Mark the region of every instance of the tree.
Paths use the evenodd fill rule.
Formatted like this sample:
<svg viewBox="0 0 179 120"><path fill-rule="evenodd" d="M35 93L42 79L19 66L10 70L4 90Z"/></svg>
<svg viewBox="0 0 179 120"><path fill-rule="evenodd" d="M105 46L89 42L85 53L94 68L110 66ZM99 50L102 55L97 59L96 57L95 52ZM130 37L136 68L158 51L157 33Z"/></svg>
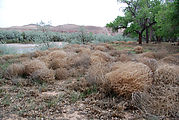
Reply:
<svg viewBox="0 0 179 120"><path fill-rule="evenodd" d="M125 16L123 17L119 16L112 22L106 25L106 26L112 28L114 32L115 31L122 28L125 28L125 30L124 34L132 33L134 32L139 35L138 36L139 40L138 39L139 44L142 44L142 36L144 31L146 31L146 39L147 43L149 41L148 34L148 29L155 24L156 24L155 18L156 14L160 8L159 7L161 2L159 1L161 0L118 0L119 2L126 3L127 5L127 6L124 10Z"/></svg>
<svg viewBox="0 0 179 120"><path fill-rule="evenodd" d="M177 0L172 1L174 2L165 2L165 3L161 5L161 9L156 16L156 20L157 24L154 27L156 28L156 32L157 36L158 36L168 39L170 41L175 41L175 38L176 40L178 36L179 38L179 1Z"/></svg>
<svg viewBox="0 0 179 120"><path fill-rule="evenodd" d="M50 43L50 39L49 30L50 22L46 23L42 21L39 23L37 23L38 29L38 30L42 32L42 35L38 37L35 38L38 39L34 41L37 42L43 43L44 47L45 47L49 48L50 46L49 41Z"/></svg>

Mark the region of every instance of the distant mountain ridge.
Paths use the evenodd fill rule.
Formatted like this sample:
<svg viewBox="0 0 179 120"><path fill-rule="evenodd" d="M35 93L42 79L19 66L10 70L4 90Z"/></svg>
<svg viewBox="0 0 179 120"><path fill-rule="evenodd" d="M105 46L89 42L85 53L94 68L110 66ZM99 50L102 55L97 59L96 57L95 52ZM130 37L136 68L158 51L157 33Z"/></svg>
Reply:
<svg viewBox="0 0 179 120"><path fill-rule="evenodd" d="M49 30L55 32L60 32L69 33L78 32L82 26L84 28L86 32L91 32L95 34L112 34L111 30L110 30L105 27L89 26L84 26L72 24L66 24L62 25L54 26L49 26ZM27 25L19 26L15 26L4 28L0 28L0 30L11 30L24 31L37 30L38 26L39 25L33 24L29 24ZM122 31L120 31L118 32L122 34Z"/></svg>

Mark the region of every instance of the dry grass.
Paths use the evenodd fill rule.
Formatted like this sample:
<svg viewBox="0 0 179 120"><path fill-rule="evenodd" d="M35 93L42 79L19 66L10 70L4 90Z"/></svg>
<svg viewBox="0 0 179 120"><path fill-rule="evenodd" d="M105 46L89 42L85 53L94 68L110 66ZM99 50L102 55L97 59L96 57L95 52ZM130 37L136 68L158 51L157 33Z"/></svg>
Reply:
<svg viewBox="0 0 179 120"><path fill-rule="evenodd" d="M136 46L134 49L135 53L138 54L143 53L143 47L141 46Z"/></svg>
<svg viewBox="0 0 179 120"><path fill-rule="evenodd" d="M155 53L153 52L144 52L146 53L142 53L141 56L141 57L145 57L153 59L155 59Z"/></svg>
<svg viewBox="0 0 179 120"><path fill-rule="evenodd" d="M34 57L35 58L48 55L48 54L51 52L47 50L45 51L36 51L30 54L30 57Z"/></svg>
<svg viewBox="0 0 179 120"><path fill-rule="evenodd" d="M108 71L109 73L109 69L106 68L108 68L107 65L104 64L99 62L100 63L98 63L91 65L86 74L85 78L88 85L91 86L95 85L98 86L100 92L108 94L111 90L111 86L108 80L106 79L105 75Z"/></svg>
<svg viewBox="0 0 179 120"><path fill-rule="evenodd" d="M155 72L154 75L154 83L157 84L162 84L160 83L165 84L174 84L179 85L179 66L172 65L166 64L161 64Z"/></svg>
<svg viewBox="0 0 179 120"><path fill-rule="evenodd" d="M25 71L24 71L26 75L30 75L35 71L40 69L45 68L47 67L45 63L39 60L35 59L33 60L28 60L22 63L25 67Z"/></svg>
<svg viewBox="0 0 179 120"><path fill-rule="evenodd" d="M51 60L59 58L61 59L67 56L66 52L62 50L57 50L50 52L48 55L49 60Z"/></svg>
<svg viewBox="0 0 179 120"><path fill-rule="evenodd" d="M170 64L179 65L179 59L173 56L166 56L168 57L164 57L164 58L160 60L160 62L164 62Z"/></svg>
<svg viewBox="0 0 179 120"><path fill-rule="evenodd" d="M74 68L82 66L83 67L88 68L88 66L89 66L91 61L89 60L91 60L89 55L87 54L82 54L80 55L72 56L71 59L68 60L68 64L72 67L76 67Z"/></svg>
<svg viewBox="0 0 179 120"><path fill-rule="evenodd" d="M120 68L120 66L124 63L120 61L117 62L115 62L111 64L110 69L112 71L114 71Z"/></svg>
<svg viewBox="0 0 179 120"><path fill-rule="evenodd" d="M12 59L16 57L16 55L5 55L1 57L2 59L7 60Z"/></svg>
<svg viewBox="0 0 179 120"><path fill-rule="evenodd" d="M9 65L6 71L4 76L7 78L12 78L16 77L21 76L24 74L25 66L21 64L12 64L10 65Z"/></svg>
<svg viewBox="0 0 179 120"><path fill-rule="evenodd" d="M136 44L136 42L132 41L127 41L126 44Z"/></svg>
<svg viewBox="0 0 179 120"><path fill-rule="evenodd" d="M67 66L67 62L65 58L55 58L57 59L53 59L53 60L49 62L49 68L55 69L54 70L58 68L65 67Z"/></svg>
<svg viewBox="0 0 179 120"><path fill-rule="evenodd" d="M126 62L131 61L131 58L126 54L121 54L119 58L117 59L122 62Z"/></svg>
<svg viewBox="0 0 179 120"><path fill-rule="evenodd" d="M94 50L99 50L104 52L108 49L104 46L99 45L97 46L96 47L95 45Z"/></svg>
<svg viewBox="0 0 179 120"><path fill-rule="evenodd" d="M114 57L120 57L121 53L121 51L117 50L111 50L110 52L109 50L109 55L110 55Z"/></svg>
<svg viewBox="0 0 179 120"><path fill-rule="evenodd" d="M158 67L158 63L157 60L144 57L144 58L139 57L138 60L140 62L148 66L152 71L153 72L155 72Z"/></svg>
<svg viewBox="0 0 179 120"><path fill-rule="evenodd" d="M95 56L100 58L98 59L101 59L107 62L111 61L112 59L112 57L108 54L104 52L98 50L94 52L93 52L91 56L91 57L95 57Z"/></svg>
<svg viewBox="0 0 179 120"><path fill-rule="evenodd" d="M59 68L55 70L55 78L58 80L66 79L69 75L69 73L67 69L63 68Z"/></svg>
<svg viewBox="0 0 179 120"><path fill-rule="evenodd" d="M140 55L143 57L146 57L154 59L159 60L167 56L168 56L168 52L165 50L161 51L163 50L160 50L156 52L146 52Z"/></svg>
<svg viewBox="0 0 179 120"><path fill-rule="evenodd" d="M132 97L132 101L134 105L135 106L140 110L144 112L146 114L150 114L155 116L159 116L164 117L162 116L169 117L177 117L179 113L179 106L178 91L179 91L178 87L174 87L166 85L164 87L162 84L158 86L151 86L149 90L144 92L138 92L133 93Z"/></svg>
<svg viewBox="0 0 179 120"><path fill-rule="evenodd" d="M110 81L113 89L118 95L127 95L127 96L136 91L140 91L144 89L150 85L152 81L152 73L150 69L150 68L145 65L141 63L130 62L126 62L128 63L121 64L119 68L114 71L111 72L106 74L107 79Z"/></svg>
<svg viewBox="0 0 179 120"><path fill-rule="evenodd" d="M100 44L105 47L109 50L114 50L113 46L111 44L103 43L105 44Z"/></svg>
<svg viewBox="0 0 179 120"><path fill-rule="evenodd" d="M55 72L54 71L47 68L41 68L43 69L39 69L33 72L31 76L33 80L37 80L47 82L52 82L55 78Z"/></svg>

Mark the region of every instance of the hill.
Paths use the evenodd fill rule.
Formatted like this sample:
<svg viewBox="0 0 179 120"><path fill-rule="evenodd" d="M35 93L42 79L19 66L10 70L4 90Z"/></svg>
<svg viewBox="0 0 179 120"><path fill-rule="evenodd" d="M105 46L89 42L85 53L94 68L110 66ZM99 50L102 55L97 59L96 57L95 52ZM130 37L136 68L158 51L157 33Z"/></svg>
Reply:
<svg viewBox="0 0 179 120"><path fill-rule="evenodd" d="M54 26L49 26L50 31L57 32L68 32L66 33L78 32L81 27L83 27L87 32L91 32L95 34L112 34L112 32L108 29L105 27L89 26L84 26L72 24L66 24L62 25ZM0 28L0 30L11 30L24 31L35 30L39 27L35 24L27 24L29 25L19 26L14 26L6 28ZM122 31L120 31L118 32L122 34Z"/></svg>

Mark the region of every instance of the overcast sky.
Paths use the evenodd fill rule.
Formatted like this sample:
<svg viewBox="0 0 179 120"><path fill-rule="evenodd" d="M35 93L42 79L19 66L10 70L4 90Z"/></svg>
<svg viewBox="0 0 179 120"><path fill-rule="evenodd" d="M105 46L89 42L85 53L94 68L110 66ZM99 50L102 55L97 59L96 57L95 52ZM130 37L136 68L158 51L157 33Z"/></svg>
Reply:
<svg viewBox="0 0 179 120"><path fill-rule="evenodd" d="M117 3L117 0L0 0L0 27L21 26L19 25L35 24L41 21L47 22L50 21L52 25L56 26L57 25L67 24L88 25L100 26L104 26L109 22L113 20L119 15L123 15L122 11L120 8L125 6L122 4Z"/></svg>

